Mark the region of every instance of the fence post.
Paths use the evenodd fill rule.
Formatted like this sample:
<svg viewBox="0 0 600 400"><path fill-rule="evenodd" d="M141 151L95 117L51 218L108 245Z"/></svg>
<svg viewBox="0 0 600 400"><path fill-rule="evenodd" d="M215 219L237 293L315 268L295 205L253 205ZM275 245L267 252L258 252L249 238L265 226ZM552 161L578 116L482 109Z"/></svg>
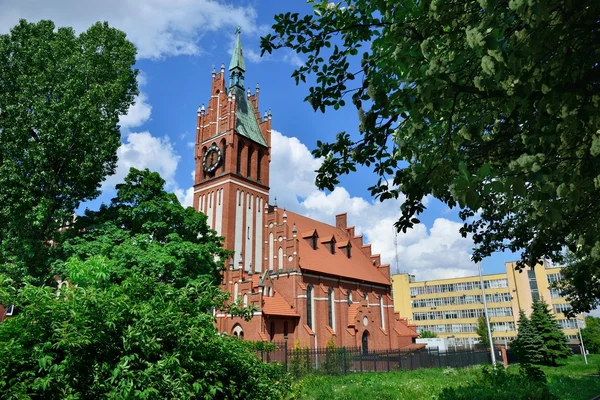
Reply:
<svg viewBox="0 0 600 400"><path fill-rule="evenodd" d="M362 373L363 371L363 360L362 347L359 347L359 359L360 369Z"/></svg>
<svg viewBox="0 0 600 400"><path fill-rule="evenodd" d="M284 352L285 368L285 372L288 372L288 344L287 339L284 343Z"/></svg>
<svg viewBox="0 0 600 400"><path fill-rule="evenodd" d="M390 372L390 357L391 357L390 353L390 349L388 349L387 352L387 371Z"/></svg>
<svg viewBox="0 0 600 400"><path fill-rule="evenodd" d="M439 348L437 353L438 363L438 368L441 368L441 358Z"/></svg>
<svg viewBox="0 0 600 400"><path fill-rule="evenodd" d="M414 356L414 353L411 352L410 355L410 369L413 370L414 370L413 360Z"/></svg>

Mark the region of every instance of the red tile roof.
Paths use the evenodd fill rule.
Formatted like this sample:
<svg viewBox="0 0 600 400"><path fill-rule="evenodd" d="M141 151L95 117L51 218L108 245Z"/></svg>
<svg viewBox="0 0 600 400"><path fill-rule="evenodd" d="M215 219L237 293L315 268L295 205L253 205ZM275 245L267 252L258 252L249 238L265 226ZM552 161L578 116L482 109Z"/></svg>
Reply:
<svg viewBox="0 0 600 400"><path fill-rule="evenodd" d="M422 344L410 344L406 346L401 348L400 350L405 351L414 351L419 350L426 347L426 344L424 343Z"/></svg>
<svg viewBox="0 0 600 400"><path fill-rule="evenodd" d="M418 337L418 333L413 329L406 325L404 321L396 321L394 328L394 329L398 336L405 337Z"/></svg>
<svg viewBox="0 0 600 400"><path fill-rule="evenodd" d="M391 285L390 280L378 268L374 266L369 257L360 251L353 252L352 256L349 259L344 252L336 252L333 254L328 250L326 246L319 244L316 250L313 250L310 244L303 240L299 240L299 266L303 270L327 274L362 281L385 285ZM296 224L298 231L304 233L317 231L320 237L329 237L333 236L338 243L338 247L349 242L346 230L341 229L300 215L286 210L288 225ZM276 211L282 214L283 210Z"/></svg>
<svg viewBox="0 0 600 400"><path fill-rule="evenodd" d="M278 293L274 290L274 294L272 297L264 296L263 299L264 303L262 309L263 313L267 315L285 316L292 317L300 317L285 299Z"/></svg>
<svg viewBox="0 0 600 400"><path fill-rule="evenodd" d="M348 311L348 324L349 326L353 326L355 324L355 320L359 310L360 304L353 304L349 306Z"/></svg>
<svg viewBox="0 0 600 400"><path fill-rule="evenodd" d="M252 286L253 288L257 288L260 280L260 275L256 274L253 274L252 277Z"/></svg>

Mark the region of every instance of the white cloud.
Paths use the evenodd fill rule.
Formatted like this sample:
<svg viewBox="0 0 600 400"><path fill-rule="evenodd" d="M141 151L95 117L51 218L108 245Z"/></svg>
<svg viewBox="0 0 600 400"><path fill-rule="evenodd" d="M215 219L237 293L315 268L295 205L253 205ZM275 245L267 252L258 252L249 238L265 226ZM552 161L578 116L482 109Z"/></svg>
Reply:
<svg viewBox="0 0 600 400"><path fill-rule="evenodd" d="M141 90L142 87L146 85L146 79L144 74L141 72L137 75L138 87L140 88L140 93L135 97L133 106L131 105L126 115L120 116L119 123L122 130L129 131L129 129L141 126L149 120L151 115L152 107L149 103L146 93Z"/></svg>
<svg viewBox="0 0 600 400"><path fill-rule="evenodd" d="M393 273L398 269L415 274L418 279L430 279L456 277L471 275L476 272L476 267L470 260L470 249L474 246L471 238L462 238L459 232L460 224L444 218L437 218L430 229L421 223L406 233L396 233L393 225L400 213L400 206L404 198L382 202L377 201L373 202L360 197L353 197L344 187L337 187L330 193L318 191L315 186L315 171L321 164L321 160L314 159L307 147L296 138L283 136L280 132L272 130L272 153L270 185L272 197L277 197L278 205L307 216L330 224L334 223L334 214L346 212L348 216L348 222L355 225L357 234L365 234L365 242L371 242L373 252L381 254L382 262L391 264ZM423 202L427 203L429 199L425 198ZM396 249L398 254L396 263Z"/></svg>
<svg viewBox="0 0 600 400"><path fill-rule="evenodd" d="M69 0L21 0L3 3L0 15L0 34L5 32L18 23L19 18L24 18L30 21L37 21L41 19L50 19L58 26L71 26L79 33L97 21L108 21L110 25L126 32L129 39L138 47L138 58L157 58L176 55L192 55L202 53L198 42L204 33L222 30L228 31L239 25L243 32L258 34L265 31L266 27L257 25L257 13L253 7L236 6L215 0L115 0L93 1Z"/></svg>
<svg viewBox="0 0 600 400"><path fill-rule="evenodd" d="M121 145L117 151L118 161L116 173L108 178L103 184L102 189L106 190L111 188L122 181L132 167L139 169L147 168L160 174L163 179L165 179L167 188L172 190L177 187L175 180L175 172L179 163L180 157L175 151L170 141L167 137L162 138L154 137L148 132L141 132L139 133L128 133L126 137L126 142Z"/></svg>
<svg viewBox="0 0 600 400"><path fill-rule="evenodd" d="M297 53L293 51L289 50L287 54L283 56L283 61L289 63L296 68L301 66L305 64L305 63Z"/></svg>

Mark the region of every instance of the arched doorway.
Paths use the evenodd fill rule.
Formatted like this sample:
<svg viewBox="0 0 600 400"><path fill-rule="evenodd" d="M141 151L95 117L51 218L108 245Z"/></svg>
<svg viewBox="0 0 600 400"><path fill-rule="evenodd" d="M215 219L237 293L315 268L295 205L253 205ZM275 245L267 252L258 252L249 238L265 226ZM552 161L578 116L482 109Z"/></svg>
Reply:
<svg viewBox="0 0 600 400"><path fill-rule="evenodd" d="M368 341L369 335L368 331L365 330L363 333L362 338L362 345L363 353L366 354L368 353Z"/></svg>

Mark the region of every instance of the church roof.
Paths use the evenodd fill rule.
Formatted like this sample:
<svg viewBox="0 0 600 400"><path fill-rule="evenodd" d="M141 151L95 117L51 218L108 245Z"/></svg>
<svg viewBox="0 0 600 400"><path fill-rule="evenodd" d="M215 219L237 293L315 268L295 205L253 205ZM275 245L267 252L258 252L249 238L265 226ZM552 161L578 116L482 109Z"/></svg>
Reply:
<svg viewBox="0 0 600 400"><path fill-rule="evenodd" d="M286 316L293 317L300 317L299 315L281 295L276 291L274 291L273 296L264 296L263 299L264 303L262 308L262 312L266 315Z"/></svg>
<svg viewBox="0 0 600 400"><path fill-rule="evenodd" d="M318 244L315 250L307 240L299 238L299 265L302 270L348 278L355 280L390 286L390 281L372 262L369 257L359 250L353 251L350 258L342 251L338 251L332 254L328 246ZM286 210L288 225L292 225L295 223L299 232L307 232L316 230L319 236L326 237L334 237L339 246L342 241L348 243L348 234L345 230L300 215ZM278 209L277 212L283 214L284 210Z"/></svg>
<svg viewBox="0 0 600 400"><path fill-rule="evenodd" d="M228 89L230 93L235 93L237 106L236 117L236 129L239 134L255 142L267 147L267 143L261 132L252 103L250 101L245 94L243 89L237 86L234 86Z"/></svg>

